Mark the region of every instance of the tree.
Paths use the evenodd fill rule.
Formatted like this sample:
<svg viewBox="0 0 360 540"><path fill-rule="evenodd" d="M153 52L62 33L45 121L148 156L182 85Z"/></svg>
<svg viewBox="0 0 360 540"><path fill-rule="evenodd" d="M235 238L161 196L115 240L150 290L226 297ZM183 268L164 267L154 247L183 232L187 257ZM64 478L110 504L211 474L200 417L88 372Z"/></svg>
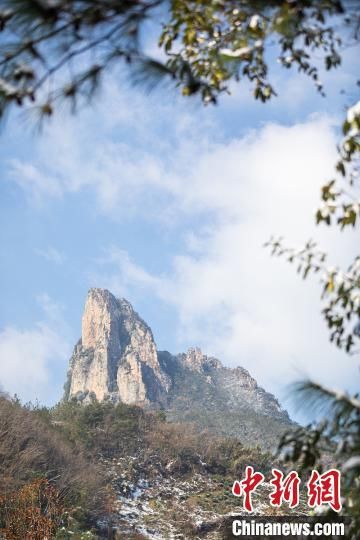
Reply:
<svg viewBox="0 0 360 540"><path fill-rule="evenodd" d="M65 518L65 509L62 498L56 488L46 479L39 479L27 484L18 490L0 497L0 533L5 538L9 539L14 539L30 537L36 540L41 540L45 538L54 538L56 532Z"/></svg>
<svg viewBox="0 0 360 540"><path fill-rule="evenodd" d="M152 85L166 78L173 81L185 96L199 95L205 104L217 102L223 93L228 92L233 81L247 82L252 86L254 98L265 102L277 95L270 78L271 63L267 54L272 44L278 61L286 69L295 68L312 79L318 91L325 97L325 91L320 79L320 63L329 71L341 65L343 48L359 43L360 13L358 1L340 0L175 0L168 2L158 0L138 1L96 0L1 0L0 27L3 38L0 54L0 111L2 115L14 105L22 107L35 106L41 118L51 116L61 100L69 101L75 109L79 100L93 97L105 72L115 64L126 63L129 77ZM322 457L324 440L333 449L335 444L347 491L345 509L359 519L360 451L360 405L358 396L337 393L311 382L298 384L296 391L307 396L312 404L321 406L328 418L323 423L284 437L280 444L281 449L288 458L299 460L304 467L313 467ZM268 243L274 255L285 256L289 262L298 264L298 271L305 278L312 273L322 273L324 307L323 315L330 332L331 341L351 354L355 354L360 332L360 255L344 270L329 267L327 255L311 240L300 250L284 247L281 239L271 239ZM360 206L358 171L360 140L360 102L348 107L342 127L343 137L338 146L339 157L334 176L321 190L321 206L315 215L316 223L343 228L359 226ZM166 60L159 61L149 57L143 49L141 37L145 21L150 17L162 18L164 22L158 41ZM360 522L355 520L355 531L360 529Z"/></svg>
<svg viewBox="0 0 360 540"><path fill-rule="evenodd" d="M323 93L315 54L320 53L327 70L340 66L343 39L334 27L340 25L348 45L358 41L359 23L358 3L347 0L194 0L143 0L119 2L115 0L76 0L1 0L0 5L0 29L3 39L0 55L0 112L4 112L11 105L23 106L32 102L38 104L40 114L51 116L56 102L62 99L69 100L75 105L80 97L91 98L99 85L102 76L114 64L124 62L131 65L133 74L154 82L165 76L172 78L185 95L200 94L205 103L216 101L221 93L229 91L229 82L244 79L252 83L255 99L266 101L277 94L269 79L269 66L264 53L271 45L276 44L278 61L287 69L295 67L313 79L318 90ZM161 62L149 57L143 50L141 35L144 24L150 16L165 20L158 44L165 54L165 61Z"/></svg>
<svg viewBox="0 0 360 540"><path fill-rule="evenodd" d="M31 103L35 104L41 117L51 116L55 105L62 99L71 102L74 108L81 97L89 99L96 93L102 74L115 62L134 62L151 64L150 60L141 52L139 37L140 28L149 15L159 4L159 0L119 2L115 0L78 0L74 2L66 0L1 0L0 5L0 28L3 38L0 56L0 115L14 104L21 106Z"/></svg>

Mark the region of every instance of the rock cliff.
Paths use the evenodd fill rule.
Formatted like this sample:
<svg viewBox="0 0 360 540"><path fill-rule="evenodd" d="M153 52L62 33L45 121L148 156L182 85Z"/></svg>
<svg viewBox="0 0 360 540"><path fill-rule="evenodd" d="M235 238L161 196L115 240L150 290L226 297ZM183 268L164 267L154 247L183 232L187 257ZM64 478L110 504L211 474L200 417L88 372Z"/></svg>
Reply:
<svg viewBox="0 0 360 540"><path fill-rule="evenodd" d="M238 437L248 444L259 444L264 447L270 447L275 438L291 424L287 412L281 408L275 397L260 387L243 367L231 368L224 367L218 359L204 355L199 348L190 348L187 353L173 355L166 351L157 351L151 330L126 299L114 297L108 290L93 288L88 293L82 320L82 336L76 345L71 359L65 391L65 399L74 398L87 401L95 397L100 401L107 400L139 405L148 408L160 408L166 410L168 418L178 421L190 421L210 429L219 434Z"/></svg>
<svg viewBox="0 0 360 540"><path fill-rule="evenodd" d="M165 406L170 383L169 377L161 370L155 344L151 330L133 309L130 303L123 299L117 299L107 290L94 288L89 291L82 320L82 336L76 346L71 358L65 394L67 398L75 397L81 400L94 396L100 401L107 399L132 404Z"/></svg>

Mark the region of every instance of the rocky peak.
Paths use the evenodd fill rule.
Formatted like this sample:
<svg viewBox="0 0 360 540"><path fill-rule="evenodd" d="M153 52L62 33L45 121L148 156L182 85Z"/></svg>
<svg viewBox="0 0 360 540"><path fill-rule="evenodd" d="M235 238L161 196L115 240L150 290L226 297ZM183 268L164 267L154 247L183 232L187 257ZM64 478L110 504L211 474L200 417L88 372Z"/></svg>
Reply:
<svg viewBox="0 0 360 540"><path fill-rule="evenodd" d="M134 310L129 302L122 298L118 299L106 289L93 288L88 291L82 322L82 336L74 351L71 360L67 388L68 397L85 398L90 395L95 395L98 400L110 399L127 403L148 404L152 402L163 403L169 386L168 377L160 369L156 347L151 330Z"/></svg>
<svg viewBox="0 0 360 540"><path fill-rule="evenodd" d="M95 288L89 290L82 319L82 345L84 349L95 349L96 347L104 345L111 340L115 346L120 347L120 335L117 326L119 325L121 314L119 303L115 298L108 290Z"/></svg>
<svg viewBox="0 0 360 540"><path fill-rule="evenodd" d="M193 371L200 373L205 373L212 369L220 369L222 366L221 362L218 359L204 355L199 347L195 347L193 348L189 348L186 354L180 354L178 357L183 366Z"/></svg>

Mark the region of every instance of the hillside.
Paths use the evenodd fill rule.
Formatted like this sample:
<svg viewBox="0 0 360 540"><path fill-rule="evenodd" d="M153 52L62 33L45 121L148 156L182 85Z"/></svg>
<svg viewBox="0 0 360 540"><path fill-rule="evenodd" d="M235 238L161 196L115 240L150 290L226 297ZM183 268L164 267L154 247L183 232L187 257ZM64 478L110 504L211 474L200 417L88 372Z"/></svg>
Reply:
<svg viewBox="0 0 360 540"><path fill-rule="evenodd" d="M52 409L25 406L1 397L0 402L0 433L6 433L7 437L0 437L0 538L15 540L25 538L31 524L33 532L30 540L43 540L45 536L59 540L92 540L106 538L140 540L205 538L209 540L222 538L222 530L228 515L232 512L241 510L231 492L232 481L243 474L245 467L250 464L267 474L274 461L258 449L247 449L238 440L219 438L206 431L200 432L189 424L167 423L162 413L120 403L114 404L109 402L81 404L75 400L61 403ZM256 496L257 513L268 507L267 493L269 488L265 485Z"/></svg>

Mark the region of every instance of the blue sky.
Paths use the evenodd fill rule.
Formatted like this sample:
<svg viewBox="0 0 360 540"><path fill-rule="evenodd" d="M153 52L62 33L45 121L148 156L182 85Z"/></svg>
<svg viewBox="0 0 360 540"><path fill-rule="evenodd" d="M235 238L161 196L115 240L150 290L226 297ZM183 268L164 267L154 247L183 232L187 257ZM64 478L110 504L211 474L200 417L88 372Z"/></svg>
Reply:
<svg viewBox="0 0 360 540"><path fill-rule="evenodd" d="M355 49L348 50L341 70L323 75L328 98L321 98L307 78L275 67L273 80L280 96L267 105L254 102L247 88L234 87L231 97L224 97L216 107L203 107L198 101L182 98L160 88L149 95L124 83L116 73L109 74L99 100L74 116L62 109L40 135L31 128L31 120L21 115L11 116L0 134L1 245L0 382L5 390L18 393L22 399L53 403L60 398L71 351L80 334L81 316L87 289L92 286L107 287L114 293L128 298L153 330L158 347L176 353L199 344L207 354L218 356L226 366L244 365L263 387L276 394L296 418L298 412L285 400L286 384L306 374L331 386L355 388L358 375L357 362L332 347L320 315L319 286L316 281L303 283L285 262L271 259L262 246L271 234L283 235L290 245L299 246L311 236L329 251L335 264L347 265L359 244L356 233L340 233L315 227L313 216L319 200L319 187L332 176L336 153L337 128L346 106L356 99L356 75L359 67ZM340 94L342 88L350 89L348 96Z"/></svg>

